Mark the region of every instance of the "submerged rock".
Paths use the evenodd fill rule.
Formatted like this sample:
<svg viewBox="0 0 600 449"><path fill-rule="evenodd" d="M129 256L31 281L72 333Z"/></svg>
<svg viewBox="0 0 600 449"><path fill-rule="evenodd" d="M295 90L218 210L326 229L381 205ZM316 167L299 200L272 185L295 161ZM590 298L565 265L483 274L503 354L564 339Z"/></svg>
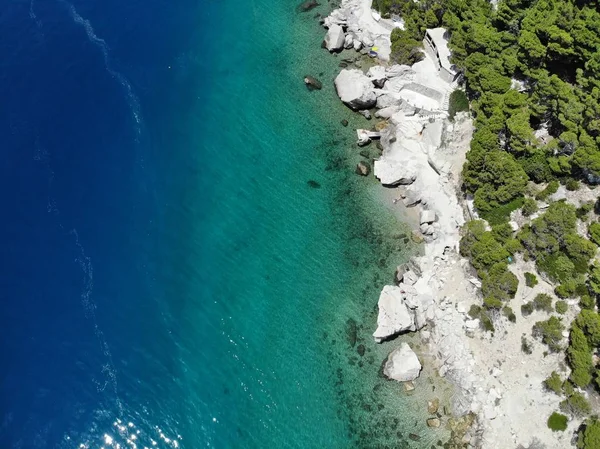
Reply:
<svg viewBox="0 0 600 449"><path fill-rule="evenodd" d="M434 400L429 400L428 403L427 407L428 413L432 415L436 414L439 408L440 402L441 401L437 398L432 399Z"/></svg>
<svg viewBox="0 0 600 449"><path fill-rule="evenodd" d="M307 185L312 188L319 188L322 186L318 182L313 180L309 180L308 182L307 180Z"/></svg>
<svg viewBox="0 0 600 449"><path fill-rule="evenodd" d="M310 90L319 90L322 88L322 84L318 79L314 77L309 75L305 75L304 78L304 82L309 89Z"/></svg>
<svg viewBox="0 0 600 449"><path fill-rule="evenodd" d="M370 167L366 162L362 161L357 164L357 166L355 172L358 174L362 176L368 176L370 172Z"/></svg>
<svg viewBox="0 0 600 449"><path fill-rule="evenodd" d="M426 422L428 427L433 428L439 428L441 424L441 422L439 418L428 418Z"/></svg>
<svg viewBox="0 0 600 449"><path fill-rule="evenodd" d="M298 6L298 10L302 12L306 12L311 10L320 5L316 0L306 0Z"/></svg>
<svg viewBox="0 0 600 449"><path fill-rule="evenodd" d="M347 127L349 123L348 120L345 119L341 120L341 122L342 126Z"/></svg>
<svg viewBox="0 0 600 449"><path fill-rule="evenodd" d="M386 362L385 363L383 371L385 376L391 379L403 382L415 380L419 375L422 368L417 356L407 343L403 342L399 347L390 353Z"/></svg>

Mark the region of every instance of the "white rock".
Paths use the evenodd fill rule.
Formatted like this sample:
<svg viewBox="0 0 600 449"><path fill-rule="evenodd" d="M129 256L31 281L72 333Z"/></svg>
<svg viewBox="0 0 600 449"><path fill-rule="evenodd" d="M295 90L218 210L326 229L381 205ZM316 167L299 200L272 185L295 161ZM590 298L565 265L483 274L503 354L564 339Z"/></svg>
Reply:
<svg viewBox="0 0 600 449"><path fill-rule="evenodd" d="M332 24L329 28L326 35L324 39L326 48L331 52L341 50L344 46L345 41L345 37L344 32L341 26L337 24Z"/></svg>
<svg viewBox="0 0 600 449"><path fill-rule="evenodd" d="M470 279L469 277L469 282L475 286L475 287L480 288L481 288L482 284L480 280L476 278L472 277Z"/></svg>
<svg viewBox="0 0 600 449"><path fill-rule="evenodd" d="M398 112L399 109L395 106L390 106L385 108L379 109L374 113L375 117L380 118L388 119L389 118L393 115ZM379 96L378 99L379 101Z"/></svg>
<svg viewBox="0 0 600 449"><path fill-rule="evenodd" d="M347 34L346 36L345 34L344 47L345 49L349 49L353 47L353 38L351 34Z"/></svg>
<svg viewBox="0 0 600 449"><path fill-rule="evenodd" d="M420 224L430 224L434 222L436 218L436 215L434 211L428 210L422 210L420 214Z"/></svg>
<svg viewBox="0 0 600 449"><path fill-rule="evenodd" d="M519 230L519 224L514 221L509 221L508 223L513 231L515 232Z"/></svg>
<svg viewBox="0 0 600 449"><path fill-rule="evenodd" d="M380 342L403 331L415 330L414 317L404 301L404 295L402 288L397 286L385 285L379 297L378 306L379 310L377 322L378 326L373 335L376 342Z"/></svg>
<svg viewBox="0 0 600 449"><path fill-rule="evenodd" d="M380 95L377 96L376 105L378 109L396 108L396 111L400 110L400 106L402 102L400 98L398 98L395 94L391 93L386 93L376 92Z"/></svg>
<svg viewBox="0 0 600 449"><path fill-rule="evenodd" d="M403 281L404 283L412 286L413 285L418 281L418 277L412 270L408 270L404 273L403 277Z"/></svg>
<svg viewBox="0 0 600 449"><path fill-rule="evenodd" d="M390 161L382 157L374 162L374 174L381 182L384 185L392 186L413 184L412 183L416 180L418 171L417 163L410 159L404 162Z"/></svg>
<svg viewBox="0 0 600 449"><path fill-rule="evenodd" d="M467 320L465 323L465 327L470 330L474 330L478 328L480 324L479 321L479 319L475 319L471 320Z"/></svg>
<svg viewBox="0 0 600 449"><path fill-rule="evenodd" d="M353 47L355 51L360 51L362 47L362 42L358 39L354 39L353 43Z"/></svg>
<svg viewBox="0 0 600 449"><path fill-rule="evenodd" d="M390 353L384 367L384 373L388 378L403 382L415 380L419 375L422 368L417 356L407 343L403 342L399 347Z"/></svg>
<svg viewBox="0 0 600 449"><path fill-rule="evenodd" d="M431 235L433 234L435 230L433 226L425 223L424 223L420 225L420 229L423 234L426 235Z"/></svg>
<svg viewBox="0 0 600 449"><path fill-rule="evenodd" d="M377 99L372 82L363 72L357 69L343 69L338 75L335 80L335 85L337 93L340 98L346 105L355 110L368 109L375 106Z"/></svg>
<svg viewBox="0 0 600 449"><path fill-rule="evenodd" d="M372 67L367 71L367 75L371 80L376 87L383 87L384 83L386 79L386 72L385 67L378 65Z"/></svg>
<svg viewBox="0 0 600 449"><path fill-rule="evenodd" d="M416 75L415 71L410 66L406 65L400 65L396 64L391 66L386 69L387 78L391 78L402 77L407 79L408 82L414 79Z"/></svg>

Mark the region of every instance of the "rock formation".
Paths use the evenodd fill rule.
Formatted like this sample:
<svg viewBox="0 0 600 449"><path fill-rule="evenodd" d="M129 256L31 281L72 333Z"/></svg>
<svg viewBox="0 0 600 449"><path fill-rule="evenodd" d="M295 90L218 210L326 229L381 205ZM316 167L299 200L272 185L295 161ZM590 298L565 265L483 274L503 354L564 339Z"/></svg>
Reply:
<svg viewBox="0 0 600 449"><path fill-rule="evenodd" d="M419 375L422 367L417 356L407 343L403 342L400 347L392 351L385 362L383 372L388 378L403 382L415 380Z"/></svg>
<svg viewBox="0 0 600 449"><path fill-rule="evenodd" d="M330 52L339 51L343 49L345 41L345 37L344 32L341 26L336 24L332 24L329 28L324 39L325 46Z"/></svg>
<svg viewBox="0 0 600 449"><path fill-rule="evenodd" d="M361 70L355 69L343 69L335 79L335 85L337 93L341 100L349 107L354 110L368 109L375 106L377 99L372 82Z"/></svg>

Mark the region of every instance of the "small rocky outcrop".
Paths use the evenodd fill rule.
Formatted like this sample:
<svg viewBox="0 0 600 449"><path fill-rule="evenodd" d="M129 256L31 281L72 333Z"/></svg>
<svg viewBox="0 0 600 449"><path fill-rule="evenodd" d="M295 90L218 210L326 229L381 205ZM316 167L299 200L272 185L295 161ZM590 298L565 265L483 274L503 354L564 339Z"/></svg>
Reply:
<svg viewBox="0 0 600 449"><path fill-rule="evenodd" d="M413 381L418 377L422 368L417 356L407 343L403 342L399 347L390 353L385 363L383 371L386 377L402 382Z"/></svg>
<svg viewBox="0 0 600 449"><path fill-rule="evenodd" d="M322 84L318 79L314 77L309 75L305 75L304 78L304 82L306 86L307 86L309 90L318 90L322 89Z"/></svg>
<svg viewBox="0 0 600 449"><path fill-rule="evenodd" d="M441 422L439 418L430 418L426 420L427 426L431 428L439 428L441 424Z"/></svg>
<svg viewBox="0 0 600 449"><path fill-rule="evenodd" d="M335 79L335 85L337 93L341 100L349 107L354 110L358 110L369 109L375 106L377 99L372 82L363 72L357 69L343 69Z"/></svg>
<svg viewBox="0 0 600 449"><path fill-rule="evenodd" d="M343 30L341 26L336 24L332 24L329 28L324 39L325 48L332 52L342 51L345 43L345 35Z"/></svg>
<svg viewBox="0 0 600 449"><path fill-rule="evenodd" d="M359 175L364 176L368 176L370 172L370 166L366 162L362 161L357 164L357 166L355 172Z"/></svg>
<svg viewBox="0 0 600 449"><path fill-rule="evenodd" d="M320 5L316 0L306 0L298 6L298 10L301 12L307 12L311 10Z"/></svg>
<svg viewBox="0 0 600 449"><path fill-rule="evenodd" d="M427 408L428 413L432 415L435 415L438 411L440 403L440 402L439 398L435 398L433 399L428 401Z"/></svg>

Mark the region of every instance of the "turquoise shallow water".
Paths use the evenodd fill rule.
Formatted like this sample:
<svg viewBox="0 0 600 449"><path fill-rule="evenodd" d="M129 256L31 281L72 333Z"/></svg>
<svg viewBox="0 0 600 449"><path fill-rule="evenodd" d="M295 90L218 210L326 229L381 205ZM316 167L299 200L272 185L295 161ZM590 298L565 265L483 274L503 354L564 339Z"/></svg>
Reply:
<svg viewBox="0 0 600 449"><path fill-rule="evenodd" d="M24 29L31 42L17 35L5 62L24 52L27 70L7 64L6 96L14 109L7 117L10 158L1 175L7 213L1 229L7 249L2 268L3 295L15 299L2 317L7 371L4 377L0 442L3 447L124 447L135 433L139 446L199 448L428 448L441 437L424 426L424 401L434 393L429 372L423 373L412 398L380 375L380 364L397 343L373 343L379 289L392 280L394 267L412 253L407 230L376 198L376 181L353 174L360 158L353 128L368 124L339 103L332 85L340 60L319 48L324 31L313 14L326 12L326 5L306 14L297 14L295 2L239 1L169 4L160 1L99 4L84 2L33 3L14 10L15 23L5 30ZM309 92L301 80L306 73L318 76L324 83L323 91ZM422 436L419 443L408 439L409 432ZM347 129L340 125L342 117L352 122Z"/></svg>

